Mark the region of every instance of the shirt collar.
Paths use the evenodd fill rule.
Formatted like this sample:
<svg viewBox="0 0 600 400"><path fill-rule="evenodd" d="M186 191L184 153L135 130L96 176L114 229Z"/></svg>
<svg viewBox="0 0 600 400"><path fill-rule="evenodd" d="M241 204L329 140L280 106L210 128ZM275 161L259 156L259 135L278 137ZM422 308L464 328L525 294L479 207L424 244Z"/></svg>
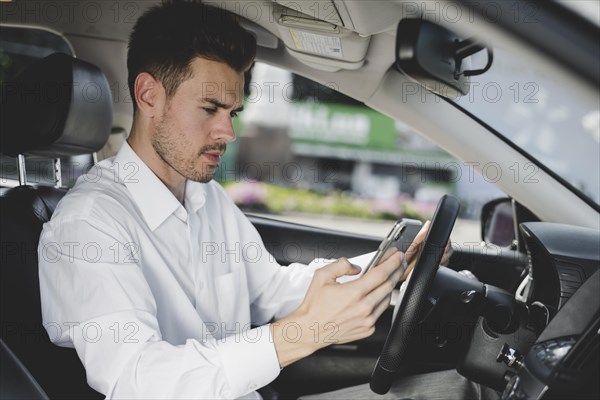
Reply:
<svg viewBox="0 0 600 400"><path fill-rule="evenodd" d="M184 199L184 203L188 212L195 213L204 206L206 199L206 189L207 183L201 183L193 181L188 179L186 183Z"/></svg>
<svg viewBox="0 0 600 400"><path fill-rule="evenodd" d="M182 205L173 194L166 186L139 157L130 146L126 140L114 160L114 170L117 175L115 178L126 186L143 216L149 228L153 231L160 225L173 213Z"/></svg>

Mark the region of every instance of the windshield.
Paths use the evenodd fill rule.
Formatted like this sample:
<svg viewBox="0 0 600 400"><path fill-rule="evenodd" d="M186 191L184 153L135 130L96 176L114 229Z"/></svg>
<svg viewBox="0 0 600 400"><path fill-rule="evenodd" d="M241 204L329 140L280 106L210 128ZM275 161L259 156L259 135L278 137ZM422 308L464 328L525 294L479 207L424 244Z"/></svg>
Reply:
<svg viewBox="0 0 600 400"><path fill-rule="evenodd" d="M482 75L471 77L471 93L454 100L459 105L493 128L521 149L532 156L596 203L600 203L600 114L598 103L593 104L585 103L560 82L548 78L505 50L495 48L493 65L489 71ZM530 164L526 166L515 165L509 173L514 174L516 179L534 182L538 167ZM484 51L474 55L473 65L484 65L487 57Z"/></svg>

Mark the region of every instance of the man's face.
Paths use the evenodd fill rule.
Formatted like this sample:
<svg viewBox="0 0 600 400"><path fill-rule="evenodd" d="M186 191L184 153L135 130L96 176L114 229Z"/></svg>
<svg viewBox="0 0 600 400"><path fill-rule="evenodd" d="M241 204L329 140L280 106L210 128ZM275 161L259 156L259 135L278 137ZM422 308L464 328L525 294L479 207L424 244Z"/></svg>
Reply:
<svg viewBox="0 0 600 400"><path fill-rule="evenodd" d="M244 79L243 74L235 71L224 63L196 58L191 62L192 77L181 83L172 97L166 101L164 112L157 122L151 139L153 147L163 161L184 178L200 182L207 182L211 180L226 148L226 143L235 140L235 135L231 119L242 109Z"/></svg>

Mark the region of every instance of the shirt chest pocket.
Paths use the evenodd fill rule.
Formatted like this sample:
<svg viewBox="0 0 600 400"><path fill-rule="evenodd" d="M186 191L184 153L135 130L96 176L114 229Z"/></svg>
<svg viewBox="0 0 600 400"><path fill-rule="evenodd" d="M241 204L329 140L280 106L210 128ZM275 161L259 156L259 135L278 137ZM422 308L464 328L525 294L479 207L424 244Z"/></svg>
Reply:
<svg viewBox="0 0 600 400"><path fill-rule="evenodd" d="M221 332L222 336L228 336L236 332L240 332L250 328L250 318L249 295L247 285L242 274L234 272L230 272L216 277L215 284L218 311L221 321Z"/></svg>

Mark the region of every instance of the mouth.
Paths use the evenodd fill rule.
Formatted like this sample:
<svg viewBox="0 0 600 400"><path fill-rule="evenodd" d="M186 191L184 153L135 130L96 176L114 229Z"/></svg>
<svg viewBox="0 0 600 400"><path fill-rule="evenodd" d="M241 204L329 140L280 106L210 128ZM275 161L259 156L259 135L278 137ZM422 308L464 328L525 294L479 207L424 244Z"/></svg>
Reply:
<svg viewBox="0 0 600 400"><path fill-rule="evenodd" d="M200 154L205 158L212 164L217 165L220 163L221 157L223 153L222 151L207 151Z"/></svg>

